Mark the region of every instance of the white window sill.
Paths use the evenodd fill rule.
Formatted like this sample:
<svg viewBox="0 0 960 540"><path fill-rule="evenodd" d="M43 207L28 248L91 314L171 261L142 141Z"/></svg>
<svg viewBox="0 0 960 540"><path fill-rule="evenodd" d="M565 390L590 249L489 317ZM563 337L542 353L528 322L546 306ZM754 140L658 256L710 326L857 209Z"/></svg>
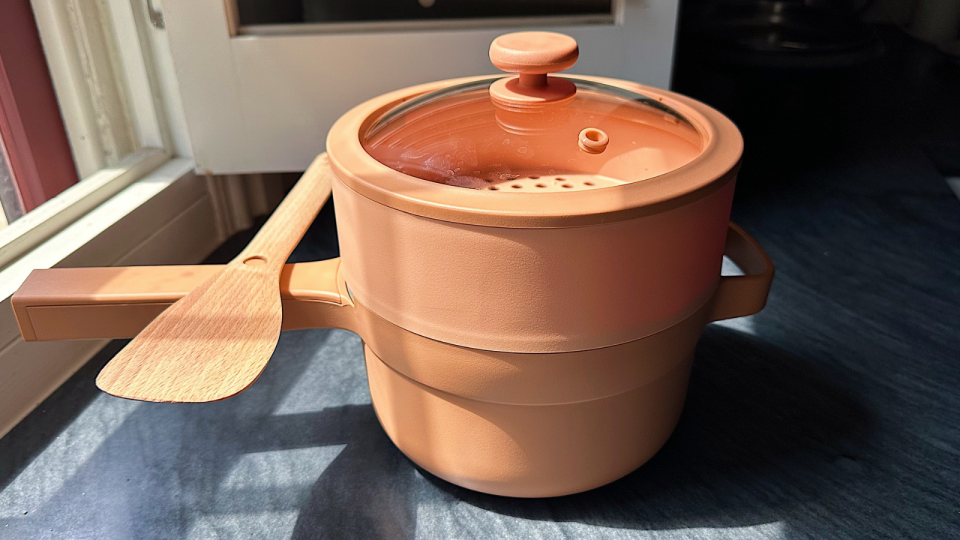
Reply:
<svg viewBox="0 0 960 540"><path fill-rule="evenodd" d="M118 193L137 180L142 178L165 163L169 158L163 150L155 148L144 148L132 153L115 166L102 169L87 177L25 215L0 231L0 270L21 258L60 231Z"/></svg>
<svg viewBox="0 0 960 540"><path fill-rule="evenodd" d="M0 411L0 438L69 377L104 345L106 341L23 342L10 305L10 297L34 268L162 264L192 264L200 261L223 241L217 226L213 201L204 178L193 175L194 163L188 159L172 159L124 188L52 236L37 247L0 271Z"/></svg>

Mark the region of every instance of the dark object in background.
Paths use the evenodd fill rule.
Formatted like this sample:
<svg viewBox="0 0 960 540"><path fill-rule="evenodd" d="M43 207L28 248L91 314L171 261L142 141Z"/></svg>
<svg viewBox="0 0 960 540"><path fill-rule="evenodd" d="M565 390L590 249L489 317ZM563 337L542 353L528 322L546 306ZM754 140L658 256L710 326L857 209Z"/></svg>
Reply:
<svg viewBox="0 0 960 540"><path fill-rule="evenodd" d="M910 15L894 19L887 5L874 5L874 24L862 23L880 44L874 46L883 52L855 62L802 62L794 58L829 56L799 51L748 51L746 45L756 28L744 25L745 35L731 37L743 50L730 54L738 45L713 41L720 38L706 29L726 27L720 17L730 5L745 6L744 0L686 0L683 5L678 34L677 51L672 88L715 107L736 122L745 139L745 161L738 177L736 205L746 205L750 198L776 198L796 190L822 190L839 163L856 164L858 173L863 186L892 181L891 168L905 167L911 156L919 156L930 168L952 177L953 168L929 162L931 148L940 156L958 147L957 126L960 103L956 100L960 68L934 46L909 35ZM857 7L871 4L836 1L835 12L855 20ZM742 59L785 57L782 62L746 62ZM840 51L837 58L854 58ZM880 161L888 165L873 168Z"/></svg>
<svg viewBox="0 0 960 540"><path fill-rule="evenodd" d="M803 176L803 170L829 161L843 145L849 126L864 97L862 80L873 79L873 93L890 88L889 79L867 75L883 57L884 43L875 27L859 20L854 9L842 0L826 3L822 0L794 1L740 0L687 0L682 6L672 89L708 103L730 117L743 132L748 159L738 180L738 198L756 190L776 192Z"/></svg>
<svg viewBox="0 0 960 540"><path fill-rule="evenodd" d="M689 22L697 47L717 60L742 65L796 69L834 68L854 65L878 56L883 49L874 29L858 19L854 12L841 3L818 0L722 0L702 5L700 13Z"/></svg>
<svg viewBox="0 0 960 540"><path fill-rule="evenodd" d="M283 24L298 23L339 23L497 18L612 14L612 0L442 0L348 0L239 0L238 5L241 25Z"/></svg>

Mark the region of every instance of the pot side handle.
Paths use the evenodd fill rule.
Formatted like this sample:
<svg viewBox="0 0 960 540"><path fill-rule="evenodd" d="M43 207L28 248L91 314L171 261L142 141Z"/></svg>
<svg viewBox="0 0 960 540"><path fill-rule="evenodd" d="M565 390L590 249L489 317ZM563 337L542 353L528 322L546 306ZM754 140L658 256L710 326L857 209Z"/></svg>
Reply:
<svg viewBox="0 0 960 540"><path fill-rule="evenodd" d="M151 322L156 316L220 269L220 265L196 265L192 266L159 266L92 268L65 268L34 270L13 297L11 301L24 341L132 338ZM285 265L280 277L280 287L283 309L282 330L288 330L319 327L353 329L354 323L352 304L339 273L340 258L323 261Z"/></svg>
<svg viewBox="0 0 960 540"><path fill-rule="evenodd" d="M719 283L713 298L713 307L708 320L716 321L755 314L761 310L765 305L774 275L774 266L772 260L758 243L740 227L731 222L728 229L724 253L728 257L743 270L744 276L721 276Z"/></svg>

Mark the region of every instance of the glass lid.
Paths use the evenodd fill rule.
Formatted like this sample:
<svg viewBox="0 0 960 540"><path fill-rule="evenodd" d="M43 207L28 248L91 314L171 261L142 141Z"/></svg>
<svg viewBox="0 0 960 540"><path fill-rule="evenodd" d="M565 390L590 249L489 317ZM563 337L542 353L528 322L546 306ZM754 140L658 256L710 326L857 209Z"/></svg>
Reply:
<svg viewBox="0 0 960 540"><path fill-rule="evenodd" d="M378 162L405 174L438 183L493 192L549 192L585 190L641 181L672 171L694 160L701 152L703 142L697 130L681 114L656 99L621 88L589 80L546 75L572 66L578 55L577 42L565 35L543 32L523 32L502 36L491 44L490 59L501 70L519 73L517 77L481 79L425 94L403 102L384 112L361 135L361 145Z"/></svg>

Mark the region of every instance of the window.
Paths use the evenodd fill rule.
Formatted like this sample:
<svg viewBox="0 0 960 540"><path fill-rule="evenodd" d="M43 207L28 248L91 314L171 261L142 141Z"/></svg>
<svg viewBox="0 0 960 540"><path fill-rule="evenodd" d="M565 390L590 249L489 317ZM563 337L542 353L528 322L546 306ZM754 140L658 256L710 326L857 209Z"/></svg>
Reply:
<svg viewBox="0 0 960 540"><path fill-rule="evenodd" d="M0 205L3 211L0 233L0 270L19 258L169 158L161 116L156 109L152 82L132 3L115 0L16 0L5 3L0 21L0 140L3 150L0 166Z"/></svg>
<svg viewBox="0 0 960 540"><path fill-rule="evenodd" d="M24 211L22 202L15 185L7 160L5 147L0 137L0 231L4 228L12 221L22 216Z"/></svg>
<svg viewBox="0 0 960 540"><path fill-rule="evenodd" d="M32 10L27 2L10 2L4 6L3 15L0 19L0 204L3 214L0 225L4 227L77 182L77 175L70 152L36 26L33 21Z"/></svg>

